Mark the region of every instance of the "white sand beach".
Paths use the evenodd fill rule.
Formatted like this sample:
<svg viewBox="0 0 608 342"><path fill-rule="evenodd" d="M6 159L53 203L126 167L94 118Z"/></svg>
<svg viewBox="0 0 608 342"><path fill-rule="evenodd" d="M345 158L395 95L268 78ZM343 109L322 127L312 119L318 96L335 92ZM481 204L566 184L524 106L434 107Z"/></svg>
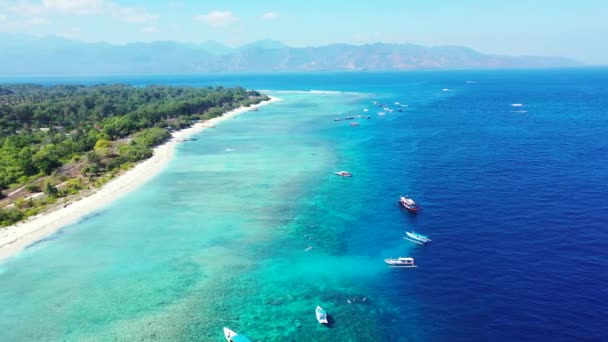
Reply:
<svg viewBox="0 0 608 342"><path fill-rule="evenodd" d="M72 202L68 206L52 211L39 214L27 220L5 228L0 228L0 260L16 254L27 246L52 234L65 226L75 223L81 218L107 205L119 197L130 192L150 180L162 170L173 157L176 146L180 139L184 139L211 127L221 122L258 107L266 105L281 100L272 96L270 100L248 107L242 107L226 113L220 117L196 124L189 128L174 132L171 140L164 144L155 148L153 156L137 165L93 192L88 196Z"/></svg>

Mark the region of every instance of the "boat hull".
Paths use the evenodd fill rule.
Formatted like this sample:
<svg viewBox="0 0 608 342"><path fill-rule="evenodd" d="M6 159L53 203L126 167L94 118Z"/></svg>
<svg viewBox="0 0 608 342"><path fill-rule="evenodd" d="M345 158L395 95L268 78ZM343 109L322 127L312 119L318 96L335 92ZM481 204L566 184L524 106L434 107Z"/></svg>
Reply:
<svg viewBox="0 0 608 342"><path fill-rule="evenodd" d="M223 329L225 338L229 342L231 342L232 338L233 337L237 335L237 333L233 331L228 328L224 327Z"/></svg>
<svg viewBox="0 0 608 342"><path fill-rule="evenodd" d="M352 174L348 173L340 172L334 172L334 174L335 174L342 177L352 177Z"/></svg>
<svg viewBox="0 0 608 342"><path fill-rule="evenodd" d="M323 309L319 306L318 305L315 311L316 317L319 323L322 324L326 324L328 323L327 314L324 309Z"/></svg>
<svg viewBox="0 0 608 342"><path fill-rule="evenodd" d="M421 244L425 244L432 241L429 238L412 232L406 232L406 237L405 235L404 239L415 243Z"/></svg>
<svg viewBox="0 0 608 342"><path fill-rule="evenodd" d="M417 214L419 210L419 208L418 207L414 207L407 205L403 203L401 203L402 208L403 208L409 212L415 214Z"/></svg>
<svg viewBox="0 0 608 342"><path fill-rule="evenodd" d="M419 212L420 207L410 198L405 196L401 196L399 200L399 205L411 213L415 214Z"/></svg>
<svg viewBox="0 0 608 342"><path fill-rule="evenodd" d="M396 265L390 265L387 267L394 268L417 268L417 266L413 265L414 266L410 266Z"/></svg>
<svg viewBox="0 0 608 342"><path fill-rule="evenodd" d="M389 267L404 268L415 268L417 267L414 262L415 261L411 258L406 258L402 259L385 259L384 261Z"/></svg>

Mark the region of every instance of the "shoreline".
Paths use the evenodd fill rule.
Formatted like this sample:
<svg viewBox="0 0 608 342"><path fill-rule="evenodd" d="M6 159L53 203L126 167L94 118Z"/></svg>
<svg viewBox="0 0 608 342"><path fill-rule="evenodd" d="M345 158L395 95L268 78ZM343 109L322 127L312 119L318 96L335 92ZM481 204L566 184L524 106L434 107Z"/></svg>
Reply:
<svg viewBox="0 0 608 342"><path fill-rule="evenodd" d="M69 202L64 206L37 215L8 227L0 228L0 261L15 255L30 245L51 235L66 226L76 223L85 216L104 207L120 197L132 191L146 183L161 172L173 158L179 140L188 138L205 130L223 121L233 118L238 115L263 106L279 101L277 97L270 96L270 100L246 107L240 107L225 113L221 116L203 122L197 123L190 127L172 133L172 138L163 144L154 148L153 156L141 162L101 187L82 197Z"/></svg>

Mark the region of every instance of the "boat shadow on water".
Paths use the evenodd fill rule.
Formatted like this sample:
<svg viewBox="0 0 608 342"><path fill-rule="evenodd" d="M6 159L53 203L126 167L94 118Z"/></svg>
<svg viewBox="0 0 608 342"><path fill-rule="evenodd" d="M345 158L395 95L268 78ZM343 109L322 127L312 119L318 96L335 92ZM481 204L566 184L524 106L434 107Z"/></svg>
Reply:
<svg viewBox="0 0 608 342"><path fill-rule="evenodd" d="M333 329L334 327L335 321L331 315L327 314L327 323L325 324L320 324L323 326L329 329Z"/></svg>

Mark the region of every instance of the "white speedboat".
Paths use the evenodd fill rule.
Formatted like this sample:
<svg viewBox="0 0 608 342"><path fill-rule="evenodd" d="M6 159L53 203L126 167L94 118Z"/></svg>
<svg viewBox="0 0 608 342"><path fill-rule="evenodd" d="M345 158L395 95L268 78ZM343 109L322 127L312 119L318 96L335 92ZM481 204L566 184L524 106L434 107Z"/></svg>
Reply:
<svg viewBox="0 0 608 342"><path fill-rule="evenodd" d="M337 171L339 172L334 172L334 174L344 177L352 177L352 174L350 172L346 171Z"/></svg>
<svg viewBox="0 0 608 342"><path fill-rule="evenodd" d="M409 268L413 268L417 267L414 263L414 259L410 257L400 257L396 259L391 259L391 258L383 260L390 266L388 267L398 267Z"/></svg>
<svg viewBox="0 0 608 342"><path fill-rule="evenodd" d="M427 236L420 234L416 233L413 231L409 232L406 232L406 237L403 239L420 244L425 244L432 241Z"/></svg>
<svg viewBox="0 0 608 342"><path fill-rule="evenodd" d="M237 334L237 333L226 327L223 328L223 329L225 337L228 342L252 342L246 336Z"/></svg>
<svg viewBox="0 0 608 342"><path fill-rule="evenodd" d="M319 323L322 324L327 324L328 322L327 315L326 311L319 306L317 306L315 311L316 317Z"/></svg>

